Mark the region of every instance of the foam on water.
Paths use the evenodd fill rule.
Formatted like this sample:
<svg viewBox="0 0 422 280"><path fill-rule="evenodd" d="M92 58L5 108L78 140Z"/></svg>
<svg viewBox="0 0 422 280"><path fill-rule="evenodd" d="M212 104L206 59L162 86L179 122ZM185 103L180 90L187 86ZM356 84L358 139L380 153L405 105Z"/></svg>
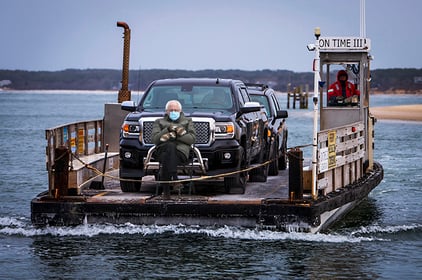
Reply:
<svg viewBox="0 0 422 280"><path fill-rule="evenodd" d="M413 231L418 231L422 230L422 225L420 224L411 224L409 225L405 225L385 226L375 225L364 227L362 227L358 230L352 232L352 235L368 234L379 233L387 233L391 234L398 233Z"/></svg>
<svg viewBox="0 0 422 280"><path fill-rule="evenodd" d="M376 241L385 241L387 240L374 236L361 236L371 234L420 228L420 225L414 225L398 227L365 227L351 233L340 234L336 233L319 233L315 234L299 232L283 232L226 226L218 227L206 227L178 225L136 225L129 223L119 225L113 224L87 224L71 227L51 227L37 228L31 225L27 218L0 217L0 234L4 235L15 236L33 237L38 236L55 236L68 237L79 236L92 237L102 235L140 235L144 236L151 235L171 234L178 235L191 234L204 235L209 237L218 238L268 241L285 240L291 240L312 242L335 243L352 243Z"/></svg>

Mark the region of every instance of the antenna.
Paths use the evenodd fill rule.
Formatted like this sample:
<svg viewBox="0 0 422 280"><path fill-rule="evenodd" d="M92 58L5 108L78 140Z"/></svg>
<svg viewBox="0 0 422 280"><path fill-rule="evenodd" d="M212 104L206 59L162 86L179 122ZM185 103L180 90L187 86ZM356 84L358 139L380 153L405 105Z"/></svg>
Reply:
<svg viewBox="0 0 422 280"><path fill-rule="evenodd" d="M366 14L365 7L365 0L360 0L360 37L362 38L366 38L366 17L365 12Z"/></svg>

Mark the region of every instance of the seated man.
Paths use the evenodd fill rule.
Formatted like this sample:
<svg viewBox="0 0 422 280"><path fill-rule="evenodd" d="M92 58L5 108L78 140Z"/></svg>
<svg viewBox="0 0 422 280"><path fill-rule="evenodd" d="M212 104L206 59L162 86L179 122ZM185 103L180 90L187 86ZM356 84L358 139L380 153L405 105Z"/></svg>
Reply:
<svg viewBox="0 0 422 280"><path fill-rule="evenodd" d="M183 164L188 161L191 145L195 143L196 138L194 126L191 118L185 117L182 111L182 107L180 102L176 100L171 100L167 102L165 109L166 109L164 117L157 119L154 123L152 133L152 141L156 146L156 154L161 165L160 172L160 180L163 181L177 180L177 165ZM169 196L169 184L164 184L163 193L165 196Z"/></svg>
<svg viewBox="0 0 422 280"><path fill-rule="evenodd" d="M360 93L356 88L355 85L348 81L348 73L344 70L340 70L337 74L337 81L331 84L328 90L328 106L339 106L357 104Z"/></svg>

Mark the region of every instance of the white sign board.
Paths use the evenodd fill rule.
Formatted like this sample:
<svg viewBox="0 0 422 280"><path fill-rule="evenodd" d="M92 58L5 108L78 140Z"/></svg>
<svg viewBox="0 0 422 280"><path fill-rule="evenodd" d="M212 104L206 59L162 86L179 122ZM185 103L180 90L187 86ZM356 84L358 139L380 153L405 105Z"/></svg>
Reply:
<svg viewBox="0 0 422 280"><path fill-rule="evenodd" d="M320 37L318 40L318 46L320 50L356 50L356 51L360 50L369 51L370 49L370 39L366 38L356 37Z"/></svg>
<svg viewBox="0 0 422 280"><path fill-rule="evenodd" d="M319 159L320 161L324 161L328 160L328 147L324 147L326 148L320 148L319 151Z"/></svg>
<svg viewBox="0 0 422 280"><path fill-rule="evenodd" d="M320 173L324 172L328 170L328 147L323 148L319 149L319 173Z"/></svg>

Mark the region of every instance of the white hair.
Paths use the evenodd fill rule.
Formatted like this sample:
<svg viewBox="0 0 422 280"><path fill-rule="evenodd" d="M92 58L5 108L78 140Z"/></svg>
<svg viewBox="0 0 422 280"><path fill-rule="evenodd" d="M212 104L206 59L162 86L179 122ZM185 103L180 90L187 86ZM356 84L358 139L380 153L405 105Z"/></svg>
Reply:
<svg viewBox="0 0 422 280"><path fill-rule="evenodd" d="M180 111L182 111L182 107L181 103L177 100L170 100L166 103L165 110L167 111L170 104L172 103L176 103L180 109Z"/></svg>

